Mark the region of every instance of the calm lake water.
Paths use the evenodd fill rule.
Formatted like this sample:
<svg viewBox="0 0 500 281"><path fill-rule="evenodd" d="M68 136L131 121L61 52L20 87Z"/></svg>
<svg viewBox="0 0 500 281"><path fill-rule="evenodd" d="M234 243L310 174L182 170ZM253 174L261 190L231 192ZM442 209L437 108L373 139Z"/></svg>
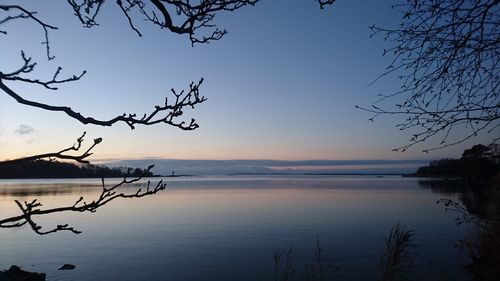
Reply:
<svg viewBox="0 0 500 281"><path fill-rule="evenodd" d="M312 260L317 237L328 259L336 268L331 280L377 280L379 275L379 259L384 250L384 237L398 220L415 232L415 269L411 272L415 280L469 280L461 266L468 263L463 251L454 247L466 230L455 225L456 214L446 211L435 202L442 197L454 199L452 195L434 193L416 178L360 176L228 176L224 177L167 178L167 189L154 196L139 199L114 201L93 213L62 213L39 217L37 223L48 228L66 222L84 232L78 235L67 232L39 236L27 227L12 229L0 229L0 269L8 268L12 264L20 265L27 270L47 273L50 280L273 280L273 249L293 247L297 277L301 277L308 262ZM37 198L47 207L71 205L82 195L90 202L100 194L100 180L88 179L64 180L0 180L0 218L19 214L13 199L30 200ZM57 268L66 263L77 265L74 271L58 271ZM138 186L126 187L131 191Z"/></svg>

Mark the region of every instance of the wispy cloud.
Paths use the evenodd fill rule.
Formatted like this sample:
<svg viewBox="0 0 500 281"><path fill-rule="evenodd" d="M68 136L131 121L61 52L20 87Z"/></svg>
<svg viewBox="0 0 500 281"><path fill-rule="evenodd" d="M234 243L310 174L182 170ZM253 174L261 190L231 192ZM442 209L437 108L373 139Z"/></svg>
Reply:
<svg viewBox="0 0 500 281"><path fill-rule="evenodd" d="M14 131L15 136L16 135L23 135L21 136L29 135L35 133L36 130L32 127L28 125L22 124Z"/></svg>

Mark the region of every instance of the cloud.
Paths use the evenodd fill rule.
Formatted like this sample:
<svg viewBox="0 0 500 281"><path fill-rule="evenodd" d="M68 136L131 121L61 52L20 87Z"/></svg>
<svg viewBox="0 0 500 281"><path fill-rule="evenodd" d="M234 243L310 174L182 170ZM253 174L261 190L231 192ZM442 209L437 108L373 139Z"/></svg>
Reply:
<svg viewBox="0 0 500 281"><path fill-rule="evenodd" d="M21 135L23 136L33 134L35 131L35 129L29 125L21 124L14 132L15 135Z"/></svg>

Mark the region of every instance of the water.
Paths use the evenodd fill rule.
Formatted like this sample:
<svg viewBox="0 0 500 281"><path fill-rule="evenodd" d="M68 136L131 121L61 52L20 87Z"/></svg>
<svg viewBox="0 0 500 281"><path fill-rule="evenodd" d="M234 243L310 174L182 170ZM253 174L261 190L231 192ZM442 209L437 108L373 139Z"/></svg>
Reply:
<svg viewBox="0 0 500 281"><path fill-rule="evenodd" d="M167 179L168 189L148 198L116 200L99 209L97 213L59 213L36 218L40 226L48 228L66 222L84 232L79 235L63 232L41 236L36 234L28 227L0 230L0 268L4 269L13 264L21 265L26 270L48 273L48 280L273 280L273 249L293 247L297 277L301 277L307 264L313 257L316 238L337 270L332 275L333 280L377 280L379 275L379 259L384 250L384 237L398 220L415 232L415 267L412 273L414 280L469 280L462 267L467 261L463 252L453 246L464 233L454 223L455 214L444 211L436 202L439 198L452 196L432 192L413 178L362 176L228 176ZM100 193L100 180L88 179L64 180L0 180L0 218L19 214L13 199L30 200L37 198L47 207L71 205L82 195L89 201ZM74 271L57 271L64 263L76 264ZM138 186L130 186L125 190L132 191Z"/></svg>

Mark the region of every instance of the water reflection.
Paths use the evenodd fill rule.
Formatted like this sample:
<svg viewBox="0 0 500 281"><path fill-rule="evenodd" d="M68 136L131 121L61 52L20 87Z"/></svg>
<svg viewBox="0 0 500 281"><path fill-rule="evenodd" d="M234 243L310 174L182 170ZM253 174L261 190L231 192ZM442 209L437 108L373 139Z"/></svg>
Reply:
<svg viewBox="0 0 500 281"><path fill-rule="evenodd" d="M23 197L28 197L51 196L65 194L85 194L89 192L89 190L97 189L98 186L94 185L78 184L58 184L60 185L55 184L51 185L43 186L38 185L28 186L3 186L0 189L0 196Z"/></svg>
<svg viewBox="0 0 500 281"><path fill-rule="evenodd" d="M25 228L0 231L0 264L36 264L36 271L48 273L49 279L59 273L54 269L65 263L77 264L77 270L69 274L76 280L271 280L273 269L272 251L278 247L286 248L293 244L296 253L295 261L300 271L312 257L317 236L321 239L321 244L341 269L339 273L345 280L375 280L378 275L378 260L384 249L384 237L393 224L400 220L414 230L419 253L415 275L420 280L427 280L437 271L443 272L455 280L466 280L460 267L463 263L453 246L458 236L452 217L433 203L442 196L422 188L416 179L361 177L223 177L217 178L169 179L167 190L152 197L138 200L120 200L101 209L95 214L77 213L70 216L54 214L40 219L40 223L49 226L60 223L69 223L84 232L79 235L64 233L40 237ZM39 194L28 191L21 193L29 197L37 197L46 205L58 205L70 203L82 195L89 199L99 195L99 181L65 183L67 187L44 185L37 186L0 184L0 214L17 211L12 201L17 195L15 190L49 190L53 193Z"/></svg>
<svg viewBox="0 0 500 281"><path fill-rule="evenodd" d="M431 190L434 193L442 194L444 196L448 196L452 195L457 197L459 201L463 203L469 212L483 219L496 219L498 216L500 208L500 193L498 188L494 184L486 182L467 182L459 180L426 179L428 180L419 180L418 183L422 188Z"/></svg>
<svg viewBox="0 0 500 281"><path fill-rule="evenodd" d="M31 180L27 181L23 180L3 182L0 179L0 197L13 197L21 199L28 197L53 196L62 195L83 195L93 193L102 189L102 184L101 180L91 179L93 180L83 179L73 179L73 183L66 180L45 181L41 183L35 183ZM133 183L120 187L123 189L137 189L147 185L145 180L144 182ZM118 179L105 179L105 186L111 186L117 183Z"/></svg>
<svg viewBox="0 0 500 281"><path fill-rule="evenodd" d="M498 178L489 181L475 182L468 181L468 182L458 180L452 181L448 180L434 181L418 181L421 186L436 193L449 195L453 194L457 196L459 202L444 199L448 206L457 213L457 223L470 222L470 226L474 229L464 232L463 236L457 242L457 246L463 250L464 255L468 257L469 262L465 267L474 280L497 280L500 275L500 231L500 191Z"/></svg>

